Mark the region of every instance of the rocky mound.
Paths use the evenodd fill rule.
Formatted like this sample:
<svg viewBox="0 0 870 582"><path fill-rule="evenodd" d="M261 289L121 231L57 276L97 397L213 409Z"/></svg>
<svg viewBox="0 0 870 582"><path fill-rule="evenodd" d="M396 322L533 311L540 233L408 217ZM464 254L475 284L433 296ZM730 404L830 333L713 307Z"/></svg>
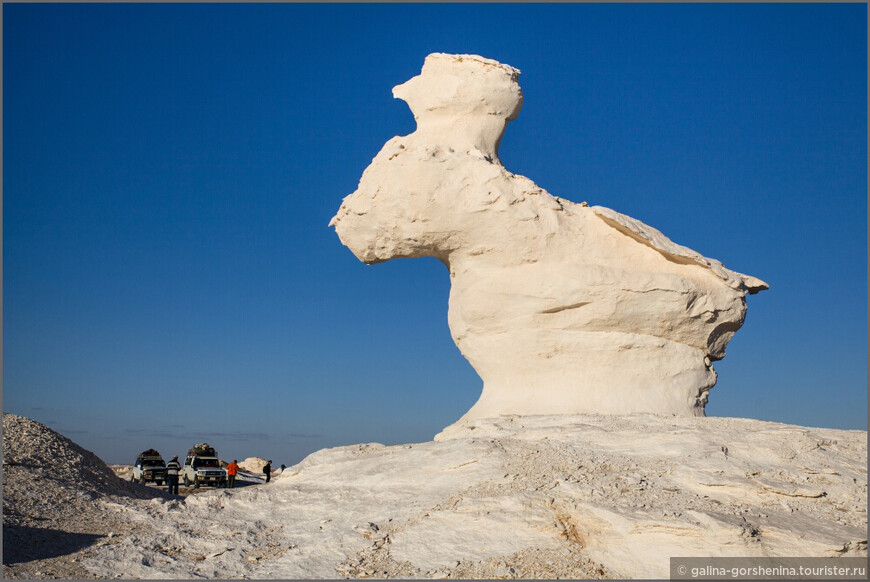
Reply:
<svg viewBox="0 0 870 582"><path fill-rule="evenodd" d="M55 431L31 419L3 413L3 564L13 564L63 555L87 546L120 527L106 510L103 503L163 496L167 494L119 479L101 459Z"/></svg>
<svg viewBox="0 0 870 582"><path fill-rule="evenodd" d="M264 466L265 466L268 460L256 457L249 457L244 460L238 463L241 470L256 474L261 474Z"/></svg>
<svg viewBox="0 0 870 582"><path fill-rule="evenodd" d="M28 471L30 476L26 481L43 480L50 485L104 494L141 496L142 490L118 479L110 468L92 452L86 450L62 435L34 420L12 414L3 413L3 463L5 471L13 471L18 468ZM30 482L28 488L34 485Z"/></svg>

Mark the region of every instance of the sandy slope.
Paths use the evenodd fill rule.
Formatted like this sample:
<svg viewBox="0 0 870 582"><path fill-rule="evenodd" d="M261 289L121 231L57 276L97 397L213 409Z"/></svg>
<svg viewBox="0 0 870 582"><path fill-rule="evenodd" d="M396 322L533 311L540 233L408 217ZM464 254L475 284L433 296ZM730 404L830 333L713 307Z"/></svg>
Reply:
<svg viewBox="0 0 870 582"><path fill-rule="evenodd" d="M318 451L266 486L206 492L181 502L158 499L125 509L127 519L142 525L135 533L97 549L83 564L93 575L111 577L121 570L127 576L149 578L229 577L280 578L360 576L421 577L668 577L668 556L817 556L866 555L866 432L818 429L741 419L715 418L612 417L580 415L503 418L445 431L434 442L386 447L372 443Z"/></svg>

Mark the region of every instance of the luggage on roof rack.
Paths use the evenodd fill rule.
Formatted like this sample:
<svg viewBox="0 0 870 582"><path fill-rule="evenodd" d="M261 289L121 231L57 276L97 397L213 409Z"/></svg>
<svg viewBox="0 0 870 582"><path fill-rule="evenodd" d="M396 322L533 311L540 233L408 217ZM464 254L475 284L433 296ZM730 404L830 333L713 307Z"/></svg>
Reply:
<svg viewBox="0 0 870 582"><path fill-rule="evenodd" d="M194 445L188 452L189 455L213 457L217 455L216 454L215 449L206 443L200 443Z"/></svg>
<svg viewBox="0 0 870 582"><path fill-rule="evenodd" d="M147 449L138 455L139 458L148 457L161 457L160 453L157 450L153 449Z"/></svg>

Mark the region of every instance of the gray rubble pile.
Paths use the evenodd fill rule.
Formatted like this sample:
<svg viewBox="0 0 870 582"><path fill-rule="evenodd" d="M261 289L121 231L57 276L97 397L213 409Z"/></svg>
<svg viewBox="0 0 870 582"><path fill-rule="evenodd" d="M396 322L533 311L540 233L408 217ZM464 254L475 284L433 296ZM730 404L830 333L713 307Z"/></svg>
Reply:
<svg viewBox="0 0 870 582"><path fill-rule="evenodd" d="M106 506L133 499L168 497L166 493L121 480L100 458L37 421L4 412L3 417L3 550L4 576L11 574L6 567L35 560L60 556L93 544L124 527L117 519L114 512L106 512ZM63 571L58 575L68 575L74 573Z"/></svg>

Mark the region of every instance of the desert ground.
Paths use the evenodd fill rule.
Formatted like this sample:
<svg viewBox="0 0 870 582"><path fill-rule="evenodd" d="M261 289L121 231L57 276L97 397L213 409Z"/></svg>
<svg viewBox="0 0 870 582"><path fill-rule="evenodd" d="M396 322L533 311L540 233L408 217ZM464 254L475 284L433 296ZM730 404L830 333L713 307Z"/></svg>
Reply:
<svg viewBox="0 0 870 582"><path fill-rule="evenodd" d="M88 451L31 419L4 414L4 578L397 578L668 578L669 556L867 556L867 432L793 426L749 419L579 415L494 418L449 428L429 442L390 446L371 443L319 450L265 485L252 473L249 485L233 489L202 489L179 496L129 482Z"/></svg>

